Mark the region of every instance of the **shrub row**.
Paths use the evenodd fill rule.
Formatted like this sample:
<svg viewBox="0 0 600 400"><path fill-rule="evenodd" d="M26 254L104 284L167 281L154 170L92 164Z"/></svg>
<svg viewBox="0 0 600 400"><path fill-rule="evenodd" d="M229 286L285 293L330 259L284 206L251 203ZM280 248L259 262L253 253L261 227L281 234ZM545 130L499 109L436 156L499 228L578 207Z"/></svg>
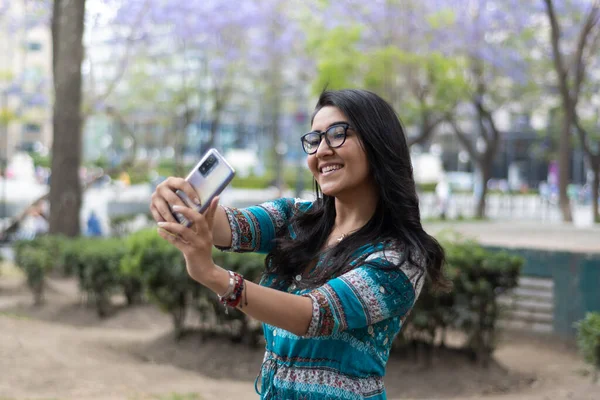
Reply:
<svg viewBox="0 0 600 400"><path fill-rule="evenodd" d="M185 328L186 314L192 311L197 313L202 321L211 326L231 326L238 339L248 338L255 344L260 331L259 326L237 311L226 314L213 293L193 281L188 275L183 257L178 250L158 236L153 229L139 231L124 238L107 239L87 238L66 240L58 237L47 236L28 242L21 242L16 245L17 264L25 271L37 304L43 300L44 277L49 271L77 277L81 290L95 307L99 316L104 317L109 314L112 295L119 293L125 296L129 305L148 299L171 315L174 331L179 337ZM394 347L407 349L416 342L424 343L432 347L441 344L438 339L448 328L459 329L468 336L467 347L479 360L486 361L494 348L496 337L496 324L501 311L496 298L505 291L515 287L523 260L504 252L491 252L474 243L453 240L446 243L449 276L454 283L454 290L445 294L435 294L426 286ZM248 279L257 282L264 267L264 255L227 253L215 250L214 257L217 264L241 273Z"/></svg>
<svg viewBox="0 0 600 400"><path fill-rule="evenodd" d="M87 238L68 239L57 236L42 236L30 241L17 241L14 247L16 264L22 269L27 278L27 283L34 297L34 304L39 305L44 302L45 277L49 274L76 277L82 293L101 318L109 316L113 305L111 300L116 293L124 296L128 305L149 301L171 316L176 336L184 334L186 315L191 310L199 313L203 321L212 321L214 325L225 322L236 327L235 337L240 338L250 334L256 342L259 327L247 320L241 312L235 311L225 314L215 295L191 279L187 272L184 259L178 250L158 236L154 229L140 231L123 238ZM244 274L247 279L258 281L264 264L264 255L228 253L215 250L214 257L216 263ZM256 327L251 332L250 326Z"/></svg>
<svg viewBox="0 0 600 400"><path fill-rule="evenodd" d="M408 344L418 341L432 347L439 345L444 346L445 333L449 328L464 332L467 338L465 348L483 365L487 365L497 342L497 324L503 310L498 303L498 296L516 287L524 260L506 251L489 251L475 242L446 237L442 242L445 249L448 264L446 272L453 285L453 290L447 293L434 292L426 286L409 319L405 328L402 340Z"/></svg>

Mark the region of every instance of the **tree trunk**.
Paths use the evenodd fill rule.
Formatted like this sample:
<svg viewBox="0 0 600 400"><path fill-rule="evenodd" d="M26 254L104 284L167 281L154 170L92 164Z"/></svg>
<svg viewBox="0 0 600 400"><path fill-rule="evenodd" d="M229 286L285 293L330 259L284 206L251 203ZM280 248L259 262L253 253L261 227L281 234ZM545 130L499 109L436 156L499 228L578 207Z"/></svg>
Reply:
<svg viewBox="0 0 600 400"><path fill-rule="evenodd" d="M211 122L211 126L209 139L206 143L204 151L206 151L211 148L215 146L215 140L219 130L221 122L222 106L217 103L213 112L213 117Z"/></svg>
<svg viewBox="0 0 600 400"><path fill-rule="evenodd" d="M591 201L592 199L592 205L593 219L594 223L600 223L599 204L598 205L599 200L600 182L600 156L597 156L595 161L591 165L593 173L592 190Z"/></svg>
<svg viewBox="0 0 600 400"><path fill-rule="evenodd" d="M53 67L55 98L53 114L53 134L50 194L50 210L49 227L50 233L61 234L72 237L80 234L81 184L79 177L79 170L81 162L82 121L81 114L82 83L81 68L84 50L82 41L84 29L85 0L55 0L52 19L53 55Z"/></svg>
<svg viewBox="0 0 600 400"><path fill-rule="evenodd" d="M212 110L210 134L209 138L204 147L203 152L215 146L216 138L220 128L224 110L230 96L232 88L230 82L232 77L228 75L224 78L224 82L219 86L215 86L212 91L212 96L214 100L213 108ZM215 85L219 85L217 82Z"/></svg>
<svg viewBox="0 0 600 400"><path fill-rule="evenodd" d="M567 192L567 187L569 182L570 162L570 154L571 150L570 135L573 118L573 114L569 106L564 107L565 112L562 129L559 140L559 150L558 159L559 177L558 181L559 191L559 207L560 207L564 222L573 222L570 204Z"/></svg>
<svg viewBox="0 0 600 400"><path fill-rule="evenodd" d="M283 194L284 186L283 155L280 150L280 145L281 141L279 128L280 106L280 100L278 94L274 96L275 100L272 106L272 112L270 124L272 140L274 144L274 166L276 174L275 179L275 186L279 189L280 196Z"/></svg>
<svg viewBox="0 0 600 400"><path fill-rule="evenodd" d="M180 340L184 334L184 325L186 316L187 304L187 294L184 292L179 292L176 301L173 305L170 311L172 318L174 333L176 340Z"/></svg>
<svg viewBox="0 0 600 400"><path fill-rule="evenodd" d="M44 304L44 291L45 283L43 279L42 281L34 285L32 285L32 289L34 300L34 306L38 307Z"/></svg>
<svg viewBox="0 0 600 400"><path fill-rule="evenodd" d="M174 130L173 135L174 163L174 170L172 173L176 176L180 177L185 176L186 172L184 166L184 154L185 129L184 124L181 117L175 116Z"/></svg>
<svg viewBox="0 0 600 400"><path fill-rule="evenodd" d="M492 156L484 156L479 164L479 167L481 171L481 177L480 175L481 183L481 193L477 201L476 210L475 215L477 219L484 219L486 216L486 207L487 187L487 183L491 177L491 169L493 160Z"/></svg>
<svg viewBox="0 0 600 400"><path fill-rule="evenodd" d="M171 311L174 333L176 340L180 340L184 334L184 323L185 319L186 311L185 305L178 307Z"/></svg>

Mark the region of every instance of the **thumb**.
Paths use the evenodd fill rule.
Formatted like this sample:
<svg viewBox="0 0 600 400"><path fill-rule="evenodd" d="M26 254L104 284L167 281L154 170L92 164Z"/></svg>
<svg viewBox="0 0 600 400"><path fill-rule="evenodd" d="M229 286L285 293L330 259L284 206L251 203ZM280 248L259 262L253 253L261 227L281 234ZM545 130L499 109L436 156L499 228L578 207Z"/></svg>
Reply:
<svg viewBox="0 0 600 400"><path fill-rule="evenodd" d="M212 200L210 205L205 215L208 227L210 227L209 228L211 232L214 224L214 220L218 206L219 200L220 198L217 196Z"/></svg>

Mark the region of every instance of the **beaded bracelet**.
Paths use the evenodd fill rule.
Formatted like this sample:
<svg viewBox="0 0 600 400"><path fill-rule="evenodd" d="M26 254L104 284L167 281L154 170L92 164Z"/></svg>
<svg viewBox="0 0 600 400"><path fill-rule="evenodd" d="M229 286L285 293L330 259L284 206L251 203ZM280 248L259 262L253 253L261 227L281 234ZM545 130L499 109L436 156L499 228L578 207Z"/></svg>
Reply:
<svg viewBox="0 0 600 400"><path fill-rule="evenodd" d="M228 271L229 275L229 285L226 291L223 295L218 295L219 301L223 302L223 299L229 297L234 292L235 284L235 276L233 272L232 271Z"/></svg>
<svg viewBox="0 0 600 400"><path fill-rule="evenodd" d="M242 276L238 274L236 274L236 282L234 292L226 302L228 306L234 308L238 306L241 300L241 296L243 292L244 288L244 280Z"/></svg>
<svg viewBox="0 0 600 400"><path fill-rule="evenodd" d="M219 297L219 301L224 305L225 309L225 313L228 314L228 307L236 308L240 303L242 299L242 294L244 293L245 281L241 275L235 272L229 271L230 277L230 289L233 289L227 291L225 295ZM247 293L246 298L245 305L249 304L247 303Z"/></svg>

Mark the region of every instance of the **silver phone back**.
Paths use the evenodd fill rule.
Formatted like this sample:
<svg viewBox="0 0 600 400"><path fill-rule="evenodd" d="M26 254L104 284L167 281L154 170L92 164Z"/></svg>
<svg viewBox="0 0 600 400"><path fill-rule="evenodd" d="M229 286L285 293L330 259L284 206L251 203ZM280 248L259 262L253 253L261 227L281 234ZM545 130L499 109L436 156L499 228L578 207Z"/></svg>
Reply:
<svg viewBox="0 0 600 400"><path fill-rule="evenodd" d="M177 194L191 207L195 207L198 212L204 212L209 205L213 198L220 194L231 181L235 175L235 171L216 149L210 149L190 172L186 178L196 192L201 203L199 207L194 204L183 192L177 190ZM199 169L200 167L211 155L215 156L217 160L216 164L203 176ZM188 225L189 223L181 214L175 213L179 222Z"/></svg>
<svg viewBox="0 0 600 400"><path fill-rule="evenodd" d="M228 164L218 151L214 149L210 149L185 179L190 183L198 195L200 200L201 206L208 206L213 198L222 192L233 178L235 174L235 170ZM208 172L206 176L202 176L199 170L200 166L211 154L217 157L217 164Z"/></svg>

